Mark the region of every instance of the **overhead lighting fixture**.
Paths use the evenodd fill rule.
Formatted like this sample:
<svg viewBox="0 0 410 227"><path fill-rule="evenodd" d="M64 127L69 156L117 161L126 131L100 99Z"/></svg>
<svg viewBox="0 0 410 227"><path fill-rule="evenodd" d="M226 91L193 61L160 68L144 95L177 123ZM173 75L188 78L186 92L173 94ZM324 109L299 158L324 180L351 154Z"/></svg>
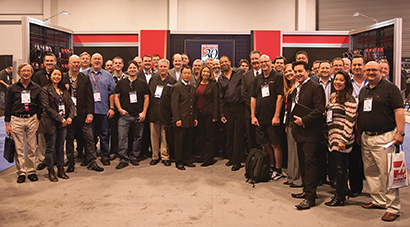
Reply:
<svg viewBox="0 0 410 227"><path fill-rule="evenodd" d="M361 16L371 20L375 22L375 23L379 23L379 21L373 18L363 14L359 12L355 12L357 13L353 14L354 17Z"/></svg>
<svg viewBox="0 0 410 227"><path fill-rule="evenodd" d="M59 13L52 16L43 20L43 22L47 22L46 21L51 19L52 18L57 16L61 14L68 15L70 15L70 13L66 11L63 11L59 12Z"/></svg>

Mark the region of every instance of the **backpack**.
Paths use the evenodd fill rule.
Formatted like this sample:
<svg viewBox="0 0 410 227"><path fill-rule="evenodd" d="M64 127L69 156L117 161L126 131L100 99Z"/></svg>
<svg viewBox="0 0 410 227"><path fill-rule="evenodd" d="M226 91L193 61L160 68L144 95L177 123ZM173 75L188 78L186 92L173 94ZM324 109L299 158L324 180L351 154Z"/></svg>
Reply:
<svg viewBox="0 0 410 227"><path fill-rule="evenodd" d="M255 183L262 182L266 182L270 180L270 165L269 154L267 154L264 150L256 148L252 148L246 160L245 169L245 176L247 180L245 181L254 185L251 187L254 187Z"/></svg>

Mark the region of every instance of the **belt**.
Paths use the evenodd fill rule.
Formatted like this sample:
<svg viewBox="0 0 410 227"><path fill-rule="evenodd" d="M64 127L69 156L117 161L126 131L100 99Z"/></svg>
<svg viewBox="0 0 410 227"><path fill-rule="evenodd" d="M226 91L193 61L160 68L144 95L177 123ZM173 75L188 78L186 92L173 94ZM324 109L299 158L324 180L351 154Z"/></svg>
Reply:
<svg viewBox="0 0 410 227"><path fill-rule="evenodd" d="M390 130L388 131L382 131L374 132L364 131L365 134L371 136L381 135L390 131L392 131Z"/></svg>
<svg viewBox="0 0 410 227"><path fill-rule="evenodd" d="M25 114L21 115L17 114L13 114L11 115L19 118L29 118L35 115Z"/></svg>

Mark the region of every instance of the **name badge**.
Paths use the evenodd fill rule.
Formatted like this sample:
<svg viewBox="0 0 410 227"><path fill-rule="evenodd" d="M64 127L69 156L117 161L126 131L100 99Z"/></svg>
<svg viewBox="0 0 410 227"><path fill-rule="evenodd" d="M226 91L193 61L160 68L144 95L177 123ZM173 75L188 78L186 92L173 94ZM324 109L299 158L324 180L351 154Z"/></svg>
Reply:
<svg viewBox="0 0 410 227"><path fill-rule="evenodd" d="M101 93L98 91L94 91L93 95L95 103L96 102L100 102L101 100Z"/></svg>
<svg viewBox="0 0 410 227"><path fill-rule="evenodd" d="M261 90L262 98L270 96L269 90L269 86L268 84L266 85L261 86Z"/></svg>
<svg viewBox="0 0 410 227"><path fill-rule="evenodd" d="M130 99L130 103L137 103L137 95L136 91L131 91L133 92L129 92Z"/></svg>
<svg viewBox="0 0 410 227"><path fill-rule="evenodd" d="M30 92L30 90L25 90L21 91L21 102L22 104L26 104L31 103Z"/></svg>
<svg viewBox="0 0 410 227"><path fill-rule="evenodd" d="M76 107L77 105L77 101L76 97L71 97L73 102Z"/></svg>
<svg viewBox="0 0 410 227"><path fill-rule="evenodd" d="M373 98L366 98L364 101L363 112L368 112L372 111L372 104Z"/></svg>
<svg viewBox="0 0 410 227"><path fill-rule="evenodd" d="M65 106L66 105L62 104L58 106L59 114L59 115L64 116L65 114Z"/></svg>
<svg viewBox="0 0 410 227"><path fill-rule="evenodd" d="M332 110L328 110L327 113L327 123L329 123L333 121L333 117Z"/></svg>
<svg viewBox="0 0 410 227"><path fill-rule="evenodd" d="M158 85L157 85L154 96L156 98L161 98L162 94L162 93L164 86Z"/></svg>

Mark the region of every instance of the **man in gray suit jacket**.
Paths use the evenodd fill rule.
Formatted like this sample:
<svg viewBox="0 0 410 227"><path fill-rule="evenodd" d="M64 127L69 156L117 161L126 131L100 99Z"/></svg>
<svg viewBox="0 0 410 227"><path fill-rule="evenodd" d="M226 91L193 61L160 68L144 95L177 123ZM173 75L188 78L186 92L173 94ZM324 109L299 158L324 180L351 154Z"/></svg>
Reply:
<svg viewBox="0 0 410 227"><path fill-rule="evenodd" d="M178 53L176 53L172 58L174 68L170 69L168 73L169 73L169 75L178 81L180 81L180 77L182 66L182 56Z"/></svg>

